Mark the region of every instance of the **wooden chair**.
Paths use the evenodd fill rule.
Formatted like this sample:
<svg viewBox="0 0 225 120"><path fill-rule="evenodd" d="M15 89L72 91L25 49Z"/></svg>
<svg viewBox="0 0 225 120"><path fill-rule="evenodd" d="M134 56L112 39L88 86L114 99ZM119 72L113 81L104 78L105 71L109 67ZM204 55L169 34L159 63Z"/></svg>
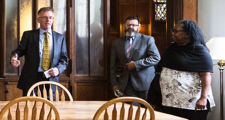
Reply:
<svg viewBox="0 0 225 120"><path fill-rule="evenodd" d="M149 111L150 115L150 120L155 120L155 114L153 109L150 104L149 104L144 100L140 98L134 97L120 97L111 100L101 106L97 111L94 116L93 120L98 120L103 111L105 111L104 116L104 120L108 120L109 115L107 111L107 108L111 107L109 106L113 107L112 112L112 120L117 120L117 110L118 110L115 105L120 106L116 104L121 104L120 112L119 117L120 115L120 120L125 120L123 119L127 118L127 120L132 120L133 112L136 108L136 111L135 120L139 120L141 115L143 115L142 116L141 120L146 120L146 112ZM138 108L136 105L134 108L133 102L135 102L139 103ZM129 107L129 110L127 111L125 111L125 107ZM124 102L131 102L131 104L124 105L127 104ZM144 105L145 106L144 108L140 107ZM111 105L115 104L114 105L114 106ZM127 117L124 116L127 115Z"/></svg>
<svg viewBox="0 0 225 120"><path fill-rule="evenodd" d="M49 96L49 100L52 101L53 101L53 91L51 86L54 85L56 86L55 95L55 101L59 101L61 98L61 101L65 101L65 96L64 91L66 92L68 96L70 101L73 101L72 95L70 93L67 89L66 87L65 87L61 84L56 82L50 81L43 81L39 82L30 87L30 89L28 91L27 96L30 96L32 91L34 97L35 95L36 97L34 90L37 86L37 91L38 97L42 97L42 95L40 94L42 94L39 86L42 85L43 85L43 96L46 100L47 98L47 91L45 85L48 84L49 84L49 91L48 89ZM61 93L58 92L62 91L61 92ZM58 88L59 86L59 90Z"/></svg>
<svg viewBox="0 0 225 120"><path fill-rule="evenodd" d="M38 115L39 115L39 120L44 120L44 118L47 117L47 120L51 120L52 116L52 109L54 112L55 116L55 120L60 120L60 117L58 111L54 105L49 101L43 98L37 97L20 97L11 101L7 104L4 107L1 111L0 114L0 120L2 120L4 115L8 109L8 113L7 118L8 120L12 120L14 116L12 115L15 115L15 119L18 120L22 117L21 113L24 113L23 116L24 119L22 120L36 120ZM49 114L47 116L45 115L46 111ZM23 105L24 109L22 110L20 109ZM32 111L31 113L28 111ZM11 114L14 113L16 114Z"/></svg>

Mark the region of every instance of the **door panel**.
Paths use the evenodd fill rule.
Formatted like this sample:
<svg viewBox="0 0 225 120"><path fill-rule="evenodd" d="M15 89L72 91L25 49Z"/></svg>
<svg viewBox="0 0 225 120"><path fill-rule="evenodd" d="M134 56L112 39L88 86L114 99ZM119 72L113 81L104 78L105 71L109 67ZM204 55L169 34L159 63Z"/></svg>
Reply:
<svg viewBox="0 0 225 120"><path fill-rule="evenodd" d="M12 51L17 47L18 43L18 28L17 30L18 22L18 15L16 11L17 11L18 7L18 1L12 0L6 0L5 3L5 35L5 39L4 37L5 44L7 47L7 49L5 51L5 60L8 61L7 63L9 63L10 60L11 62L10 56ZM19 70L15 68L8 64L6 66L5 64L5 74L8 75L17 75L18 71Z"/></svg>
<svg viewBox="0 0 225 120"><path fill-rule="evenodd" d="M6 85L6 100L9 101L10 101L16 98L21 97L23 93L21 92L23 91L17 88L17 83L19 82L10 82L10 83Z"/></svg>
<svg viewBox="0 0 225 120"><path fill-rule="evenodd" d="M108 63L108 58L106 53L109 53L108 48L107 50L109 39L107 35L108 30L106 26L110 22L106 20L107 14L106 7L108 0L76 0L74 3L74 15L75 21L74 19L75 27L74 25L75 31L74 30L75 39L74 46L73 50L75 54L75 59L74 86L74 90L73 88L75 100L107 100L107 92L106 87L109 81L108 80L107 69ZM103 87L104 89L106 90L102 91Z"/></svg>
<svg viewBox="0 0 225 120"><path fill-rule="evenodd" d="M89 37L89 16L89 5L88 0L75 0L75 37L75 64L76 68L75 72L75 76L88 76L89 74Z"/></svg>
<svg viewBox="0 0 225 120"><path fill-rule="evenodd" d="M103 0L91 0L90 13L90 62L90 76L104 76L104 63L105 65L104 58L104 37L104 22L103 15L104 15L103 11L104 7L102 4L103 4Z"/></svg>

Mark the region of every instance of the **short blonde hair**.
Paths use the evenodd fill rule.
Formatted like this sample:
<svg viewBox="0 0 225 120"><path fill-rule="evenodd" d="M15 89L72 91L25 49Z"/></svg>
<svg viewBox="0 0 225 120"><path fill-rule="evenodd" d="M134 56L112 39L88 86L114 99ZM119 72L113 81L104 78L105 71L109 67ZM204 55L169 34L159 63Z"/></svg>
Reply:
<svg viewBox="0 0 225 120"><path fill-rule="evenodd" d="M49 7L43 7L39 9L38 14L38 15L43 11L50 11L54 12L53 8Z"/></svg>

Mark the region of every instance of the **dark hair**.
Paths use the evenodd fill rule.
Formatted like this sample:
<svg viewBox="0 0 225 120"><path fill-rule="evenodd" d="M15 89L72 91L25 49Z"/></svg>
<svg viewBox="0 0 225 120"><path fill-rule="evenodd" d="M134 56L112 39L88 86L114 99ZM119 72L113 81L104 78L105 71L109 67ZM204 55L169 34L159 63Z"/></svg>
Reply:
<svg viewBox="0 0 225 120"><path fill-rule="evenodd" d="M130 20L137 20L139 24L139 19L138 18L133 16L128 16L130 17L127 17L125 21Z"/></svg>
<svg viewBox="0 0 225 120"><path fill-rule="evenodd" d="M43 7L39 9L38 14L38 15L43 11L50 11L54 12L53 8L49 7Z"/></svg>
<svg viewBox="0 0 225 120"><path fill-rule="evenodd" d="M182 20L177 23L179 23L183 24L183 28L185 32L187 32L188 37L189 35L190 44L192 44L195 48L195 46L200 44L204 46L206 46L206 45L203 34L202 34L201 30L195 22L190 20Z"/></svg>

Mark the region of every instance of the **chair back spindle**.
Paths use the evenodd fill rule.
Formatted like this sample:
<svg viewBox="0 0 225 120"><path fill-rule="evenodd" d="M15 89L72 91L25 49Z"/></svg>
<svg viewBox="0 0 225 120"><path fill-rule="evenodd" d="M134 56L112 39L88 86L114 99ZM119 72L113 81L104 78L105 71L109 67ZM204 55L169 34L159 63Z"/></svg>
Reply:
<svg viewBox="0 0 225 120"><path fill-rule="evenodd" d="M146 120L146 116L147 118L149 115L150 120L155 120L155 114L153 109L149 103L148 103L144 100L140 98L134 97L120 97L111 100L102 105L96 112L93 118L93 120L98 120L103 111L105 111L104 116L104 120L108 120L109 114L112 118L112 120L117 120L117 116L119 116L119 119L120 120L132 120L133 118L136 120ZM109 110L111 111L111 115L110 113ZM149 114L146 113L149 112ZM117 114L119 113L119 115Z"/></svg>
<svg viewBox="0 0 225 120"><path fill-rule="evenodd" d="M112 120L117 120L117 115L116 104L114 104L114 107L112 113Z"/></svg>
<svg viewBox="0 0 225 120"><path fill-rule="evenodd" d="M44 83L43 86L43 96L46 100L47 98L47 93L46 88Z"/></svg>
<svg viewBox="0 0 225 120"><path fill-rule="evenodd" d="M72 96L66 87L65 88L62 84L52 81L42 81L37 83L32 86L31 87L28 91L27 96L30 96L32 91L33 95L31 96L36 96L35 93L35 88L37 88L37 93L36 93L38 97L42 97L42 93L43 94L43 98L48 99L51 101L55 100L56 101L65 101L66 99L65 93L63 92L66 92L66 94L71 102L72 100L73 102L73 98ZM49 87L45 87L48 85L49 85ZM49 88L48 90L45 88ZM44 87L39 87L42 86Z"/></svg>
<svg viewBox="0 0 225 120"><path fill-rule="evenodd" d="M7 120L14 120L12 119L19 120L37 120L38 114L39 116L39 120L51 120L53 112L54 110L55 120L60 120L59 114L57 109L56 108L53 104L53 103L43 98L37 97L20 97L11 101L3 107L3 108L0 113L0 120L6 119L7 117ZM21 112L23 112L23 116L21 116ZM8 110L8 114L5 115L5 112L6 114ZM49 113L47 114L45 116L45 113ZM38 102L38 106L37 104ZM29 109L30 108L32 109Z"/></svg>

